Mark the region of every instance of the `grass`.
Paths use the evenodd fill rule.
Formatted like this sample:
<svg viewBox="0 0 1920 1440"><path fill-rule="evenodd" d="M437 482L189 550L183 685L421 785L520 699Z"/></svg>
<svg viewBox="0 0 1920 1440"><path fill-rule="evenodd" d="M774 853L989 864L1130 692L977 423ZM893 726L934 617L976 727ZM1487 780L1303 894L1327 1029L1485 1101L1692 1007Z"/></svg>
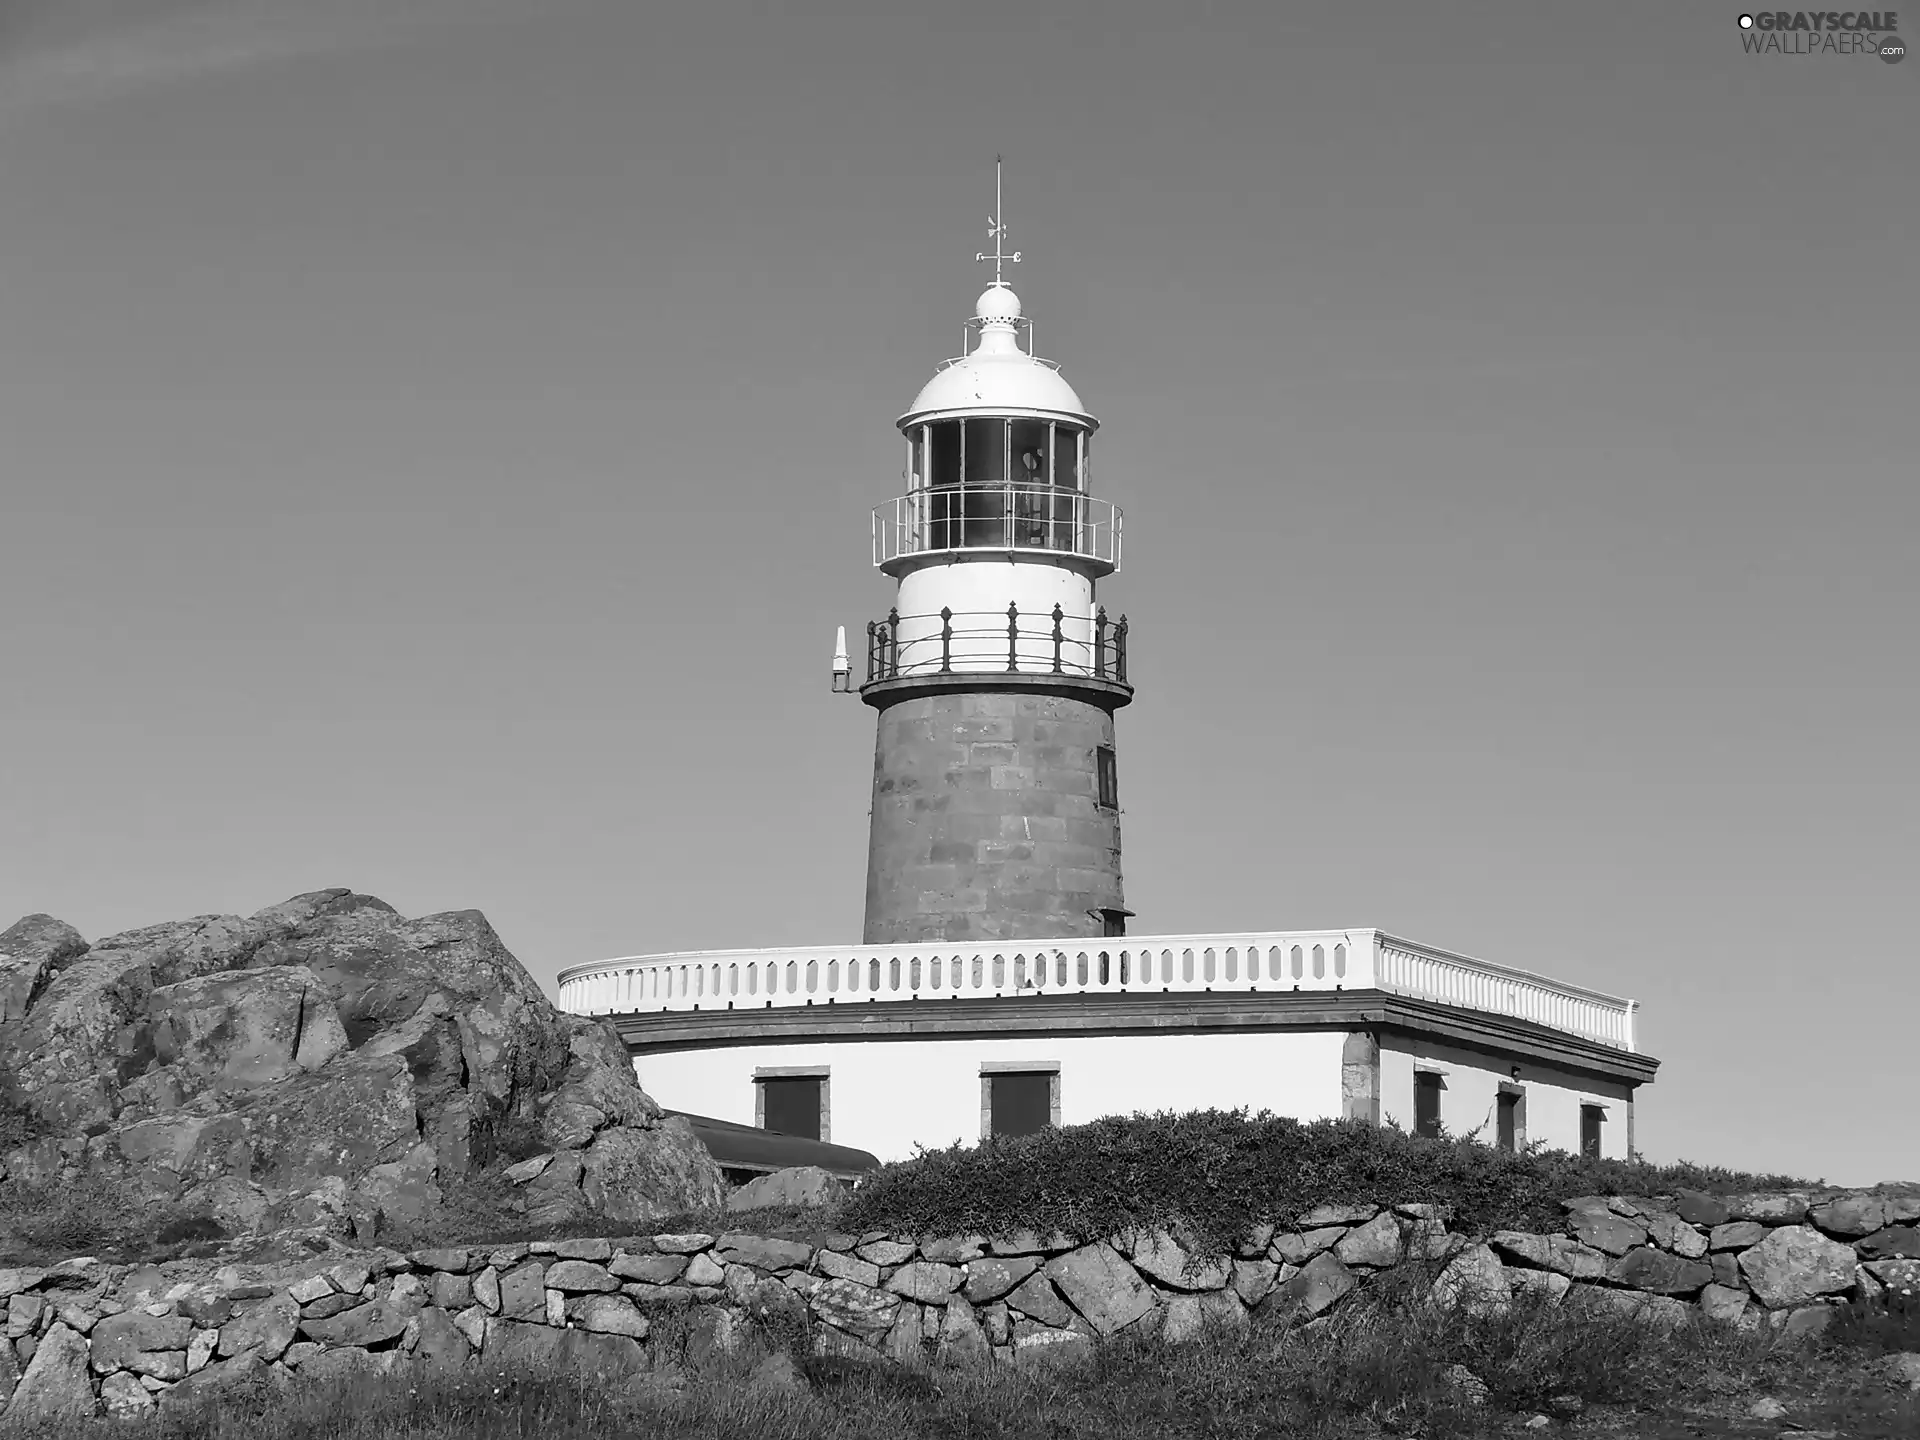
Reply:
<svg viewBox="0 0 1920 1440"><path fill-rule="evenodd" d="M1415 1274L1377 1284L1321 1323L1291 1332L1257 1323L1174 1348L1151 1336L1122 1336L1070 1361L1002 1366L980 1372L916 1371L878 1362L807 1359L805 1389L787 1394L751 1384L749 1355L692 1377L677 1391L656 1383L473 1371L281 1390L259 1380L194 1413L164 1414L141 1434L156 1440L611 1440L645 1436L692 1440L895 1440L918 1435L950 1440L1162 1440L1166 1439L1351 1440L1385 1434L1451 1440L1527 1434L1523 1422L1539 1410L1582 1411L1582 1434L1643 1437L1744 1433L1707 1424L1733 1422L1762 1393L1782 1399L1795 1426L1870 1440L1920 1434L1920 1396L1900 1396L1858 1378L1858 1354L1830 1345L1812 1351L1703 1322L1666 1335L1622 1317L1522 1299L1505 1316L1445 1314L1419 1301ZM105 1440L128 1433L109 1420L37 1427L39 1440ZM1487 1405L1471 1406L1447 1373L1451 1365L1466 1365L1491 1391Z"/></svg>

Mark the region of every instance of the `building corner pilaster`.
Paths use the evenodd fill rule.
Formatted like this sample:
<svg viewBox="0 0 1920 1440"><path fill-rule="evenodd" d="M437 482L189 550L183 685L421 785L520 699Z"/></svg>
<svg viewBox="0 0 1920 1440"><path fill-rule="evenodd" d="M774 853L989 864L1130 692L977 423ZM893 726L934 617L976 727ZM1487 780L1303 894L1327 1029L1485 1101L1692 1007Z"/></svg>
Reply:
<svg viewBox="0 0 1920 1440"><path fill-rule="evenodd" d="M1377 1038L1372 1032L1361 1030L1349 1033L1343 1045L1341 1075L1342 1114L1344 1118L1362 1120L1371 1125L1380 1124L1380 1050Z"/></svg>

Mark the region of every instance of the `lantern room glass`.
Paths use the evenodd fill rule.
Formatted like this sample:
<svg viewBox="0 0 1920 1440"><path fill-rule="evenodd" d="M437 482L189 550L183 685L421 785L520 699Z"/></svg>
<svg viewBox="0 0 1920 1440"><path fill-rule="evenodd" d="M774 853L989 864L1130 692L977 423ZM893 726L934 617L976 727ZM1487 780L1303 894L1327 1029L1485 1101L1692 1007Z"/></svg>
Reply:
<svg viewBox="0 0 1920 1440"><path fill-rule="evenodd" d="M997 418L970 418L964 421L963 456L964 484L970 486L1000 486L1007 481L1006 458L1007 421Z"/></svg>
<svg viewBox="0 0 1920 1440"><path fill-rule="evenodd" d="M980 486L1053 487L1084 492L1088 443L1086 432L1065 423L1035 419L989 417L941 421L913 427L907 433L908 490Z"/></svg>
<svg viewBox="0 0 1920 1440"><path fill-rule="evenodd" d="M1043 486L1051 483L1052 425L1048 421L1032 419L1015 419L1010 422L1010 474L1014 484L1022 486Z"/></svg>
<svg viewBox="0 0 1920 1440"><path fill-rule="evenodd" d="M929 483L934 487L941 488L959 486L961 479L961 425L959 421L944 421L925 426L928 436L927 450Z"/></svg>
<svg viewBox="0 0 1920 1440"><path fill-rule="evenodd" d="M1074 552L1091 542L1081 532L1088 520L1082 512L1088 434L1069 423L1028 417L971 417L916 425L907 432L909 492L929 491L919 524L925 525L923 543L932 549L1029 548Z"/></svg>

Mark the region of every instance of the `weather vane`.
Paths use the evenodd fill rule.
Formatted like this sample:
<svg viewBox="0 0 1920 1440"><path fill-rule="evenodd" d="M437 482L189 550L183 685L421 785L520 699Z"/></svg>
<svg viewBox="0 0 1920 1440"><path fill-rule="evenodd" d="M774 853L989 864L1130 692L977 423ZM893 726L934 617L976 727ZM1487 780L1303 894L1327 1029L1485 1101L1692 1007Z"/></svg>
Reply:
<svg viewBox="0 0 1920 1440"><path fill-rule="evenodd" d="M996 155L996 196L995 213L989 217L989 236L995 240L996 250L990 255L982 251L976 255L976 263L982 263L990 259L995 263L995 286L1005 287L1002 271L1004 263L1018 263L1023 258L1020 251L1006 253L1004 244L1007 234L1007 228L1004 223L1001 187L1002 156Z"/></svg>

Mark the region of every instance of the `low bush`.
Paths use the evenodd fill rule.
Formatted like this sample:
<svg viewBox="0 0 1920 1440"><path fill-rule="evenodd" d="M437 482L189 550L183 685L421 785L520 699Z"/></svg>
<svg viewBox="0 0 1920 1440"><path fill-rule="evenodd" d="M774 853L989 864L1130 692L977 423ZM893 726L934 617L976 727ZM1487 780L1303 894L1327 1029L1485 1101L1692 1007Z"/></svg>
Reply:
<svg viewBox="0 0 1920 1440"><path fill-rule="evenodd" d="M13 1248L29 1257L54 1259L87 1253L105 1258L151 1254L156 1244L156 1232L172 1217L158 1214L146 1205L132 1187L118 1181L97 1177L85 1177L63 1182L10 1181L0 1185L0 1227L11 1239Z"/></svg>
<svg viewBox="0 0 1920 1440"><path fill-rule="evenodd" d="M1302 1122L1265 1113L1213 1111L1104 1118L1092 1123L918 1153L913 1159L884 1167L861 1184L839 1220L843 1228L946 1234L1058 1230L1081 1241L1144 1226L1184 1222L1194 1243L1218 1254L1261 1223L1289 1223L1322 1203L1425 1202L1451 1207L1455 1227L1475 1232L1556 1225L1563 1213L1559 1201L1583 1194L1658 1194L1686 1188L1722 1193L1803 1184L1788 1177L1744 1174L1683 1163L1665 1166L1578 1157L1537 1148L1515 1155L1469 1139L1427 1139L1349 1119Z"/></svg>
<svg viewBox="0 0 1920 1440"><path fill-rule="evenodd" d="M1822 1339L1829 1348L1873 1355L1920 1353L1920 1260L1896 1263L1880 1295L1844 1306L1833 1324L1823 1333Z"/></svg>

